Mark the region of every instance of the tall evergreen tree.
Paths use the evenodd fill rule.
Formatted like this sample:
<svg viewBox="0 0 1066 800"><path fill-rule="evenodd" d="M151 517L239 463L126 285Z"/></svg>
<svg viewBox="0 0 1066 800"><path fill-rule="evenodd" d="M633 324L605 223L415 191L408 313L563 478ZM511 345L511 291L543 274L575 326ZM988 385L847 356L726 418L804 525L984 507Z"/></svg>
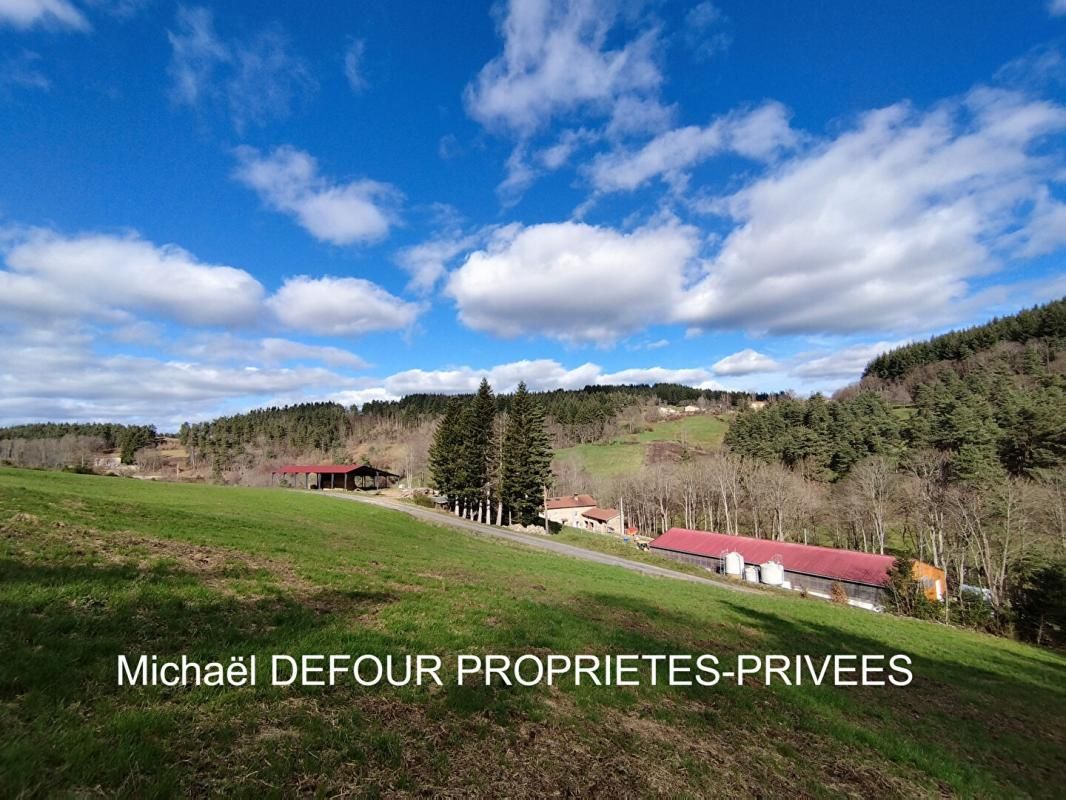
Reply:
<svg viewBox="0 0 1066 800"><path fill-rule="evenodd" d="M484 377L476 394L466 405L460 424L462 439L458 452L458 495L462 499L464 508L472 515L476 514L482 503L491 504L491 488L490 461L494 457L496 400L488 381Z"/></svg>
<svg viewBox="0 0 1066 800"><path fill-rule="evenodd" d="M503 501L515 520L524 524L535 524L543 493L543 488L549 480L552 454L550 439L545 427L544 413L539 404L528 392L523 381L513 396L504 437L501 469Z"/></svg>
<svg viewBox="0 0 1066 800"><path fill-rule="evenodd" d="M458 398L452 398L448 404L444 414L437 426L429 454L429 466L435 484L438 490L455 503L459 487L459 453L462 440L462 432L461 425L464 409L463 401Z"/></svg>

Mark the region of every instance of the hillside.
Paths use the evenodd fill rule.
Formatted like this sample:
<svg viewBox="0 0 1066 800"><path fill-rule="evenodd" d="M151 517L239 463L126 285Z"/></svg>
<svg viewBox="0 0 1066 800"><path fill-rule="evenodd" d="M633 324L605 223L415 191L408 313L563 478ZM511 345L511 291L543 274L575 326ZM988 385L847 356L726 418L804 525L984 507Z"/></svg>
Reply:
<svg viewBox="0 0 1066 800"><path fill-rule="evenodd" d="M983 324L933 337L928 340L899 347L877 356L864 369L863 376L898 381L920 367L941 362L963 362L981 351L989 350L1003 344L1034 345L1052 360L1066 347L1066 299L1061 299L1002 318L997 318Z"/></svg>
<svg viewBox="0 0 1066 800"><path fill-rule="evenodd" d="M0 750L0 794L129 794L384 795L417 791L521 797L552 795L1057 796L1066 760L1066 658L1025 645L937 625L767 594L746 595L633 574L417 523L397 513L295 492L140 482L115 478L0 469ZM566 683L553 688L356 688L349 683L323 689L120 689L115 686L116 653L217 658L256 653L439 653L490 653L748 653L908 653L914 660L915 682L906 688L744 687L607 688Z"/></svg>
<svg viewBox="0 0 1066 800"><path fill-rule="evenodd" d="M642 465L665 462L670 463L715 449L721 445L729 424L726 415L707 412L683 417L632 425L637 431L623 432L605 441L575 445L554 451L558 474L574 470L579 475L573 480L581 480L583 475L593 480L612 477L634 472Z"/></svg>

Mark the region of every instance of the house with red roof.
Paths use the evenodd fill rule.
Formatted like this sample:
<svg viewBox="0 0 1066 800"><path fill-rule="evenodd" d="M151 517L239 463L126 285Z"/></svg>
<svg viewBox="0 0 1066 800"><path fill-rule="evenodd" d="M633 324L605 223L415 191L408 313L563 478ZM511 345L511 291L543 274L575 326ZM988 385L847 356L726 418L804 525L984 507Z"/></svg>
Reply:
<svg viewBox="0 0 1066 800"><path fill-rule="evenodd" d="M622 535L622 518L620 513L617 509L596 507L581 513L581 524L585 529L607 534Z"/></svg>
<svg viewBox="0 0 1066 800"><path fill-rule="evenodd" d="M594 497L586 494L576 494L563 496L546 498L545 512L550 522L572 527L581 528L585 527L582 523L583 519L582 514L597 507L598 503Z"/></svg>
<svg viewBox="0 0 1066 800"><path fill-rule="evenodd" d="M885 581L895 560L892 556L672 527L649 544L650 549L662 555L747 580L804 592L817 597L830 598L836 583L845 591L850 605L879 610L884 604ZM913 564L915 578L921 582L929 599L942 600L946 592L946 577L944 571L916 560Z"/></svg>

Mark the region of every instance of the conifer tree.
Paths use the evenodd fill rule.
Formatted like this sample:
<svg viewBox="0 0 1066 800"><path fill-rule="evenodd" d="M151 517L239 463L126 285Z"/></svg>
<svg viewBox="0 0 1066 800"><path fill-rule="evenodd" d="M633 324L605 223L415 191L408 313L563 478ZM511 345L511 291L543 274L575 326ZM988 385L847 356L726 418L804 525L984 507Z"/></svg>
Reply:
<svg viewBox="0 0 1066 800"><path fill-rule="evenodd" d="M491 477L489 467L494 451L496 400L487 379L483 379L476 394L467 404L462 415L460 425L462 440L458 449L458 493L469 516L476 516L478 511L491 503Z"/></svg>
<svg viewBox="0 0 1066 800"><path fill-rule="evenodd" d="M462 400L453 397L448 404L444 414L437 426L429 454L429 464L431 473L438 490L453 502L457 500L459 486L458 477L460 447L462 442L461 422L464 410Z"/></svg>
<svg viewBox="0 0 1066 800"><path fill-rule="evenodd" d="M530 396L523 381L512 398L510 414L504 435L502 462L502 487L504 504L511 511L513 519L524 524L535 524L543 493L543 488L549 480L552 451L549 437L545 429L544 414L536 400Z"/></svg>

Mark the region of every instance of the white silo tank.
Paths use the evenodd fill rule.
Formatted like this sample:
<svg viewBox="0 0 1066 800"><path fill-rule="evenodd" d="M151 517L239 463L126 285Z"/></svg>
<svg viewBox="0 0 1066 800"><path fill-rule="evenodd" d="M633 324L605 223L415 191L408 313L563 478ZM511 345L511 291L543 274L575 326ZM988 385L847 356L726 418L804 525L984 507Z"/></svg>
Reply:
<svg viewBox="0 0 1066 800"><path fill-rule="evenodd" d="M744 567L744 559L742 555L734 551L726 554L725 559L725 571L727 575L731 575L739 577L742 575Z"/></svg>
<svg viewBox="0 0 1066 800"><path fill-rule="evenodd" d="M743 575L745 582L755 583L759 583L759 568L755 565L748 565L744 567Z"/></svg>
<svg viewBox="0 0 1066 800"><path fill-rule="evenodd" d="M761 564L760 572L762 583L774 586L781 586L784 582L784 569L781 563L772 560Z"/></svg>

